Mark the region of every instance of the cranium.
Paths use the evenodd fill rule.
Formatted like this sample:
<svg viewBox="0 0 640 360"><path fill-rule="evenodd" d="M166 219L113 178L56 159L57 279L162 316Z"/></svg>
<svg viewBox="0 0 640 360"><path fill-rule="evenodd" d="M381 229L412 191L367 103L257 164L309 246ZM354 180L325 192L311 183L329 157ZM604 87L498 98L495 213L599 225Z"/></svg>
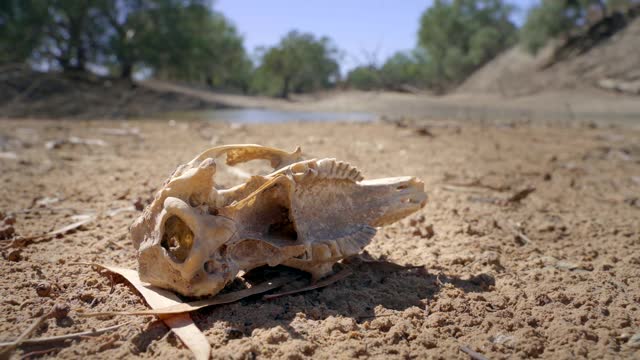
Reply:
<svg viewBox="0 0 640 360"><path fill-rule="evenodd" d="M188 163L177 168L131 228L133 243L138 251L139 271L141 279L159 287L171 289L183 295L196 296L216 294L242 270L246 271L264 265L275 266L280 264L310 272L315 279L327 275L337 261L360 252L373 238L377 227L392 223L422 208L426 201L422 182L414 177L400 177L364 180L359 171L348 163L327 158L323 159L302 160L300 148L291 153L257 145L228 145L207 150ZM226 154L226 164L231 166L251 160L268 159L274 170L271 174L253 176L244 183L228 189L217 188L214 179L216 168L215 159Z"/></svg>

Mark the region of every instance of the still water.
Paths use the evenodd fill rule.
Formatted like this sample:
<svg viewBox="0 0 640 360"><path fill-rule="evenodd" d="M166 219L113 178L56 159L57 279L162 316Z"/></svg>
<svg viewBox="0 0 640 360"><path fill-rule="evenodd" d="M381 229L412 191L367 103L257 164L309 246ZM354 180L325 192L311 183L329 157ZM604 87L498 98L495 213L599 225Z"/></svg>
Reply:
<svg viewBox="0 0 640 360"><path fill-rule="evenodd" d="M367 122L374 121L378 118L376 114L361 112L323 112L301 111L286 111L262 109L254 109L244 108L242 109L230 109L210 110L171 114L171 118L194 119L216 121L222 121L234 123L242 123L246 124L255 123L277 123L298 121L307 122L305 121L342 122Z"/></svg>

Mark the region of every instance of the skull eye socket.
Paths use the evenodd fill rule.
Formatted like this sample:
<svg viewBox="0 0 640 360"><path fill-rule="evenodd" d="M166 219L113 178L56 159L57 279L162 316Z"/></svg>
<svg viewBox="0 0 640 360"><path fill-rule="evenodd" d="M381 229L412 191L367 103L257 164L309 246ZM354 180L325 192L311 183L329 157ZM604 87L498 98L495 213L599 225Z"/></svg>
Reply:
<svg viewBox="0 0 640 360"><path fill-rule="evenodd" d="M188 256L193 244L193 233L184 221L177 216L171 216L166 221L164 227L164 232L161 243L161 246L167 250L176 261L183 263Z"/></svg>

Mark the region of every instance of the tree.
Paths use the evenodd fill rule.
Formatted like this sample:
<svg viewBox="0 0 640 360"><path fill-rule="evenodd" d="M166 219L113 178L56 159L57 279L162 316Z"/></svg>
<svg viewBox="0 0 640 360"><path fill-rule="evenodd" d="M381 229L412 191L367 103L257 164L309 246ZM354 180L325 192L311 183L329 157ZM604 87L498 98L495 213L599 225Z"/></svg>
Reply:
<svg viewBox="0 0 640 360"><path fill-rule="evenodd" d="M430 86L428 81L430 77L429 70L430 69L426 52L422 49L416 49L412 51L401 51L397 52L388 58L382 66L378 67L374 65L362 66L357 67L350 71L347 76L347 84L352 87L363 90L383 89L404 91L407 86L422 88Z"/></svg>
<svg viewBox="0 0 640 360"><path fill-rule="evenodd" d="M393 90L400 90L404 86L409 85L415 87L429 87L429 83L430 73L429 59L424 49L417 49L409 52L398 52L392 55L384 64L380 70L382 81L385 88Z"/></svg>
<svg viewBox="0 0 640 360"><path fill-rule="evenodd" d="M0 63L20 63L26 61L31 55L42 39L43 24L47 16L47 7L42 3L34 1L14 0L4 0L0 2Z"/></svg>
<svg viewBox="0 0 640 360"><path fill-rule="evenodd" d="M551 39L561 37L567 37L573 32L589 24L594 12L600 13L595 18L601 18L608 15L611 10L624 10L634 5L640 4L639 0L544 0L539 4L530 9L525 23L520 33L520 40L524 47L530 52L534 54L545 45Z"/></svg>
<svg viewBox="0 0 640 360"><path fill-rule="evenodd" d="M433 85L440 88L447 88L460 82L472 72L513 44L516 38L516 26L508 19L514 8L500 0L436 0L433 5L425 11L420 20L420 27L418 35L419 45L425 49L429 57L429 65L432 78L430 80Z"/></svg>
<svg viewBox="0 0 640 360"><path fill-rule="evenodd" d="M316 38L314 35L292 31L285 35L278 45L265 50L261 58L261 65L257 71L262 78L271 78L280 84L279 97L288 98L290 92L299 93L313 91L330 87L336 82L339 76L338 51L328 37Z"/></svg>
<svg viewBox="0 0 640 360"><path fill-rule="evenodd" d="M354 88L367 91L382 88L382 84L380 70L371 64L367 66L359 66L351 70L347 75L346 81L348 85Z"/></svg>
<svg viewBox="0 0 640 360"><path fill-rule="evenodd" d="M103 20L98 11L98 5L109 0L33 0L46 6L47 16L43 24L43 37L39 47L35 50L34 57L37 61L53 60L65 72L70 71L85 72L88 62L98 62L104 51L106 38L104 37L108 25Z"/></svg>
<svg viewBox="0 0 640 360"><path fill-rule="evenodd" d="M206 83L214 87L231 86L246 90L248 86L248 76L252 66L245 52L242 39L233 25L221 14L211 9L211 0L7 0L0 3L0 62L32 60L37 63L47 63L64 71L86 71L88 64L97 65L111 70L124 78L130 78L136 66L152 70L157 76L175 80L194 81Z"/></svg>

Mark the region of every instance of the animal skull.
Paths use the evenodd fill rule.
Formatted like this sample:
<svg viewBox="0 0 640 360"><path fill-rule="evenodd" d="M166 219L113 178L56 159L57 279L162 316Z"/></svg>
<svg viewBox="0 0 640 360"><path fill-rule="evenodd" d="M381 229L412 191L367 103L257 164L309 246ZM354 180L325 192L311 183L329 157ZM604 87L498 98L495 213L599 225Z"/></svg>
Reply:
<svg viewBox="0 0 640 360"><path fill-rule="evenodd" d="M360 252L372 239L377 227L392 223L422 208L427 200L422 181L412 177L398 177L364 181L357 169L347 163L333 159L302 160L300 148L291 153L257 145L228 145L207 150L188 163L177 168L131 228L133 243L138 251L139 273L142 280L156 286L171 289L183 295L196 296L216 294L242 270L246 271L264 265L275 266L281 264L309 272L316 278L327 275L337 261ZM214 159L226 154L226 164L231 166L256 159L268 159L275 171L265 176L253 176L243 184L227 189L218 189L214 181L216 163Z"/></svg>

